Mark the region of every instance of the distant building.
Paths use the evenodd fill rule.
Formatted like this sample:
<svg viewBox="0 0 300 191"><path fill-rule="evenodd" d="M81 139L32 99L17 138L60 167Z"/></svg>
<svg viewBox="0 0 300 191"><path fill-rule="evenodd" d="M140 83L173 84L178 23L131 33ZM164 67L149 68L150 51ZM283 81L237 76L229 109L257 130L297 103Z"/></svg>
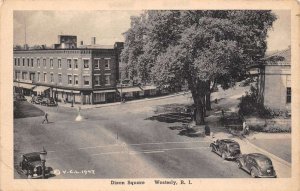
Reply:
<svg viewBox="0 0 300 191"><path fill-rule="evenodd" d="M276 52L269 55L264 59L265 63L260 69L259 84L259 95L260 101L265 107L276 110L289 111L291 110L291 99L292 95L291 86L291 48L289 47L288 49Z"/></svg>
<svg viewBox="0 0 300 191"><path fill-rule="evenodd" d="M14 50L13 55L14 61L14 85L15 89L20 89L25 93L43 94L47 96L54 97L59 101L73 102L83 104L103 103L116 101L117 91L116 85L119 78L119 57L123 44L118 42L113 46L104 46L96 45L96 38L93 36L91 45L81 45L77 48L77 37L68 35L58 35L59 43L54 45L54 49L36 49Z"/></svg>

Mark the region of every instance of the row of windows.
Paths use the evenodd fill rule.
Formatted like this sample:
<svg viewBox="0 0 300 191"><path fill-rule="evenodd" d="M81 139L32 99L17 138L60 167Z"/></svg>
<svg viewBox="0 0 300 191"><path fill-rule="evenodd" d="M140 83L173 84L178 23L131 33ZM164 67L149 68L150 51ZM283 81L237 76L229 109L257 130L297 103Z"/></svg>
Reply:
<svg viewBox="0 0 300 191"><path fill-rule="evenodd" d="M79 80L78 75L68 75L67 77L68 81L68 85L77 85L79 84ZM41 76L43 82L47 82L47 73L43 73L41 74L39 71L37 74L37 81L40 82L41 80ZM83 76L83 84L86 85L90 85L90 76ZM96 86L100 86L100 75L95 75L94 78L95 84ZM111 75L107 74L105 76L105 85L110 85L111 77ZM28 80L28 74L27 72L23 72L22 75L22 79L24 80ZM35 81L35 73L30 73L29 78L29 80ZM53 83L54 83L54 74L52 73L50 73L50 82ZM58 74L58 83L61 84L62 82L62 74ZM20 72L16 72L15 74L15 78L18 79L20 79Z"/></svg>
<svg viewBox="0 0 300 191"><path fill-rule="evenodd" d="M14 58L14 65L17 66L21 66L21 60L22 62L22 66L25 66L27 62L27 66L30 67L34 67L34 59L32 58ZM67 65L68 69L78 69L78 59L67 59ZM41 62L42 60L43 67L46 68L47 66L47 61L44 57L43 59L37 58L36 61L37 68L41 66ZM101 59L97 58L95 58L94 61L95 61L94 68L95 69L99 70L101 65ZM83 59L83 67L84 69L88 69L90 68L89 63L89 59ZM108 59L104 59L104 63L105 69L110 69L110 59L106 58ZM57 59L57 66L60 70L62 68L61 59ZM52 68L54 67L53 60L54 59L50 58L50 68Z"/></svg>

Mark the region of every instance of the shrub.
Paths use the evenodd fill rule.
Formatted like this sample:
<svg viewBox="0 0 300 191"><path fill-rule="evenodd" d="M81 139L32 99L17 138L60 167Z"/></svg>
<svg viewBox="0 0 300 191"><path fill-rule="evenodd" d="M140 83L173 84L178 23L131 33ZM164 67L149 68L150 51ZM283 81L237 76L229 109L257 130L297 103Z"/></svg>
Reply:
<svg viewBox="0 0 300 191"><path fill-rule="evenodd" d="M265 118L271 118L270 111L267 109L261 104L257 102L258 98L258 93L257 89L253 86L251 86L250 89L250 93L248 92L247 91L245 96L242 96L241 100L238 106L239 108L239 114L243 116L257 116Z"/></svg>

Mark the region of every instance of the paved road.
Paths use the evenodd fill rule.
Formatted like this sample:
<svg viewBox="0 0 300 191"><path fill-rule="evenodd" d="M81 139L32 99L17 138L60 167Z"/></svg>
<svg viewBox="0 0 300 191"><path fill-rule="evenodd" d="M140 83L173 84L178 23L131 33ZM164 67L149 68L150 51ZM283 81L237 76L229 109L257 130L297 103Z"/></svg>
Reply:
<svg viewBox="0 0 300 191"><path fill-rule="evenodd" d="M110 107L82 110L83 121L76 122L77 110L69 108L49 108L42 106L37 107L48 112L50 123L41 125L42 117L21 118L14 121L15 155L15 164L17 164L18 156L23 153L41 150L44 145L48 152L47 165L56 169L57 176L52 178L155 178L159 177L176 178L216 178L251 177L246 173L239 170L234 162L223 160L218 156L210 151L209 146L210 140L202 137L187 136L183 133L182 122L188 121L188 117L175 112L170 112L173 102L180 106L191 102L185 95L166 99L128 104L127 103Z"/></svg>

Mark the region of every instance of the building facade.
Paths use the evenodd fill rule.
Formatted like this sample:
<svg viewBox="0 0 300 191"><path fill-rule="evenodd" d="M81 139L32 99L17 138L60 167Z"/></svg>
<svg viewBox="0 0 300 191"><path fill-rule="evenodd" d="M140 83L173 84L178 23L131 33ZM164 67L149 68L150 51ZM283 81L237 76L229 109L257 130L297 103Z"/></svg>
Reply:
<svg viewBox="0 0 300 191"><path fill-rule="evenodd" d="M104 103L116 101L116 86L118 79L118 64L120 49L122 49L122 43L114 44L116 45L110 47L106 46L98 46L94 44L90 46L79 47L75 46L77 41L76 36L70 36L70 38L59 36L59 40L64 41L57 44L56 43L53 49L18 50L14 50L13 60L14 66L14 84L15 88L21 88L24 90L30 90L36 94L43 94L47 96L53 97L58 101L74 102L75 103L85 104Z"/></svg>
<svg viewBox="0 0 300 191"><path fill-rule="evenodd" d="M274 53L270 55L265 58L265 63L261 69L260 67L259 86L259 93L260 101L265 107L276 110L287 111L291 111L291 99L292 95L291 86L291 50L289 47L288 49Z"/></svg>

